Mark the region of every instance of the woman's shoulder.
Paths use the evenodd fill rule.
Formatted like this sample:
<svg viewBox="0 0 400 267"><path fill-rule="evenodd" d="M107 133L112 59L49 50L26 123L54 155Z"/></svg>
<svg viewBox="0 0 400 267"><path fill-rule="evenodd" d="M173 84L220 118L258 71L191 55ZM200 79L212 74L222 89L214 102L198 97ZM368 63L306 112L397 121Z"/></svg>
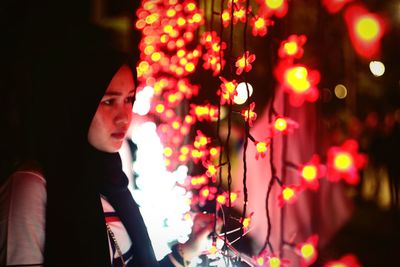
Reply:
<svg viewBox="0 0 400 267"><path fill-rule="evenodd" d="M40 164L35 161L30 161L22 164L11 174L10 179L13 180L22 180L27 182L31 181L32 182L40 182L44 184L46 183L41 166L40 165Z"/></svg>
<svg viewBox="0 0 400 267"><path fill-rule="evenodd" d="M0 194L8 191L14 195L20 196L28 192L44 192L46 185L46 181L44 177L43 173L41 169L38 164L32 163L26 163L18 167L8 178L4 184L0 185Z"/></svg>

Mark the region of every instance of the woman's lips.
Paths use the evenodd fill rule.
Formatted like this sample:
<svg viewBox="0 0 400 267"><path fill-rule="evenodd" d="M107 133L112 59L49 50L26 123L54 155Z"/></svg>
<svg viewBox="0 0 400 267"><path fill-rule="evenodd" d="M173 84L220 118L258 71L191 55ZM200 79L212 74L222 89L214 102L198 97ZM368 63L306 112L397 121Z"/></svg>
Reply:
<svg viewBox="0 0 400 267"><path fill-rule="evenodd" d="M125 133L121 132L123 133L112 133L111 136L116 139L121 140L125 138Z"/></svg>

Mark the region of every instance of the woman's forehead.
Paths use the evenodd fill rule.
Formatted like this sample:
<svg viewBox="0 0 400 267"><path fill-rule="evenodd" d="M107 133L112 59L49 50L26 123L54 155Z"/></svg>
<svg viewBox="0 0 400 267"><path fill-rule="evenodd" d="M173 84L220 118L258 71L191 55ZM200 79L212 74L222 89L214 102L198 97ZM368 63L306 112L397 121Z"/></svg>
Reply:
<svg viewBox="0 0 400 267"><path fill-rule="evenodd" d="M122 65L118 70L112 78L109 84L105 93L106 94L108 95L113 94L118 94L134 92L135 87L134 80L133 78L131 68L126 65Z"/></svg>

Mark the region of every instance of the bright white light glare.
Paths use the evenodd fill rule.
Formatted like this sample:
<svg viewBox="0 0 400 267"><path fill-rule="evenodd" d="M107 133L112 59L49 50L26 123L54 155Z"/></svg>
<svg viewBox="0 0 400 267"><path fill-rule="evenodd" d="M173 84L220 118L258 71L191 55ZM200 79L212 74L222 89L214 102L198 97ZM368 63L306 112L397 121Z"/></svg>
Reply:
<svg viewBox="0 0 400 267"><path fill-rule="evenodd" d="M137 114L142 116L146 115L150 111L151 105L151 101L154 94L154 89L149 86L145 86L141 91L137 92L136 97L132 111Z"/></svg>
<svg viewBox="0 0 400 267"><path fill-rule="evenodd" d="M347 89L344 85L340 84L336 85L336 86L334 90L335 96L340 99L344 99L347 95Z"/></svg>
<svg viewBox="0 0 400 267"><path fill-rule="evenodd" d="M190 203L187 199L189 194L181 187L175 185L178 183L182 183L187 176L188 168L185 166L178 167L176 171L171 172L166 169L164 162L163 152L164 148L156 131L156 125L152 122L145 122L138 127L132 134L132 140L137 146L136 158L133 169L138 176L136 180L136 188L132 193L139 206L148 230L157 259L161 259L170 252L168 244L173 241L186 242L190 233L193 222L182 219L184 214L190 210Z"/></svg>
<svg viewBox="0 0 400 267"><path fill-rule="evenodd" d="M150 86L146 86L139 92L143 92L141 93L144 94L145 97L150 98L154 96L154 88Z"/></svg>
<svg viewBox="0 0 400 267"><path fill-rule="evenodd" d="M371 72L374 76L378 77L383 75L385 71L385 66L382 62L378 61L372 61L369 63L369 67Z"/></svg>
<svg viewBox="0 0 400 267"><path fill-rule="evenodd" d="M249 98L253 93L253 86L252 88L251 84L247 83L247 85L249 92L248 92L247 93L246 83L244 82L240 82L242 83L239 83L236 89L237 93L239 93L235 96L234 97L233 102L240 105L246 102L248 98L248 93L249 93Z"/></svg>

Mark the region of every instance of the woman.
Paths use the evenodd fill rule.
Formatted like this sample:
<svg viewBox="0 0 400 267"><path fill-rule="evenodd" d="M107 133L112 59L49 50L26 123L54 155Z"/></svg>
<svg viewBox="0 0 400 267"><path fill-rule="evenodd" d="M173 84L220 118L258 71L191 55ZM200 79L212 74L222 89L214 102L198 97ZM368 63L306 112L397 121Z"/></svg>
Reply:
<svg viewBox="0 0 400 267"><path fill-rule="evenodd" d="M24 163L0 188L1 213L0 218L0 263L9 266L154 266L181 266L200 253L200 245L213 229L213 217L201 214L195 220L194 231L190 240L173 248L173 253L165 257L160 263L156 261L150 240L140 212L127 187L128 180L123 172L118 152L131 121L131 111L136 89L133 61L111 47L100 32L90 27L68 32L62 32L62 36L55 36L46 50L38 56L33 66L32 85L35 92L31 112L27 115L30 145Z"/></svg>

